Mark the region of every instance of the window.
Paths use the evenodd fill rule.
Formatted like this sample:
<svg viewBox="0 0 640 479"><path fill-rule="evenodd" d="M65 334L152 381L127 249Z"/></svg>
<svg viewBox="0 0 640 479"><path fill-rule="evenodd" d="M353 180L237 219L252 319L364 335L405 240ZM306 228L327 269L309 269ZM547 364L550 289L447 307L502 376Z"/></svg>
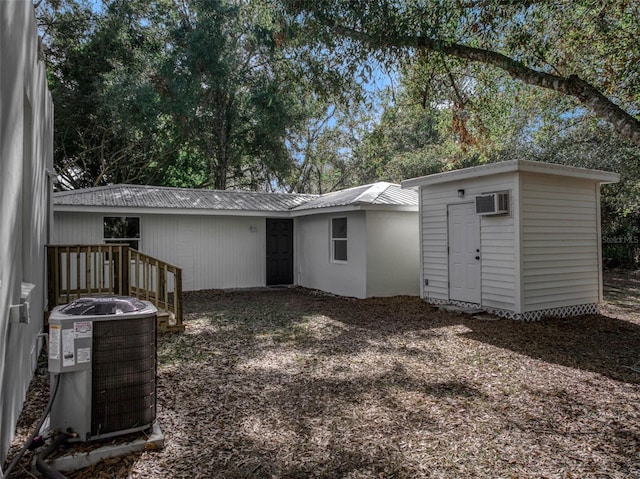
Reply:
<svg viewBox="0 0 640 479"><path fill-rule="evenodd" d="M132 248L138 250L140 241L140 218L136 217L104 217L103 225L104 239L104 243L110 243L127 244Z"/></svg>
<svg viewBox="0 0 640 479"><path fill-rule="evenodd" d="M331 256L332 260L338 262L347 262L347 218L333 218L331 224L331 250L332 248Z"/></svg>

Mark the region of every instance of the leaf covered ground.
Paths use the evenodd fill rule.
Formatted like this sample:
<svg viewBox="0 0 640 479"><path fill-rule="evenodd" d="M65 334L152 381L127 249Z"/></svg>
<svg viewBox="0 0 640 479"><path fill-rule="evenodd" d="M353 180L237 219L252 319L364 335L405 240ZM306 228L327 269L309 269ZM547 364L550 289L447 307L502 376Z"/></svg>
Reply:
<svg viewBox="0 0 640 479"><path fill-rule="evenodd" d="M103 462L91 468L66 475L71 478L417 478L640 478L640 373L631 368L640 361L640 281L634 275L611 274L601 315L527 323L505 320L487 321L440 311L412 297L358 300L335 297L299 288L234 292L207 291L185 294L186 332L159 336L158 419L165 436L166 448ZM37 419L39 401L46 400L46 373L35 379L10 457ZM27 456L15 477L29 478Z"/></svg>

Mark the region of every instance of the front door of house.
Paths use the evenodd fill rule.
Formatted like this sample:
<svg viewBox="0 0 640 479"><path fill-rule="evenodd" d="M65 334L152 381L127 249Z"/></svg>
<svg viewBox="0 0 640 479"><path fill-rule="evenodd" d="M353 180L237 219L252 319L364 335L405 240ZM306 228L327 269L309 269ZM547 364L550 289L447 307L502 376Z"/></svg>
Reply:
<svg viewBox="0 0 640 479"><path fill-rule="evenodd" d="M266 220L266 285L287 285L293 283L293 220L289 219L267 219Z"/></svg>
<svg viewBox="0 0 640 479"><path fill-rule="evenodd" d="M475 207L474 203L448 205L448 232L449 266L449 296L451 300L480 304L481 298L480 241L480 227L479 216L475 212Z"/></svg>

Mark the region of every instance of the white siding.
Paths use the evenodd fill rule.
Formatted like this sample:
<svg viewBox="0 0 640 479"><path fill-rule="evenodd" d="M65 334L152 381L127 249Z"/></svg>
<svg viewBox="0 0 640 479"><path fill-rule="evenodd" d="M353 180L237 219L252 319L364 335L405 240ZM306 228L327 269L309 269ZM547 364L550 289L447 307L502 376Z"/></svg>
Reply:
<svg viewBox="0 0 640 479"><path fill-rule="evenodd" d="M419 261L418 214L413 212L366 211L367 246L367 296L419 295L420 274Z"/></svg>
<svg viewBox="0 0 640 479"><path fill-rule="evenodd" d="M103 241L103 217L106 214L98 213L54 212L54 226L52 244L101 244Z"/></svg>
<svg viewBox="0 0 640 479"><path fill-rule="evenodd" d="M50 212L49 201L51 187L46 168L52 169L53 133L53 105L47 88L45 65L38 58L38 46L37 31L32 2L20 1L0 1L0 463L4 461L35 365L40 345L36 335L42 330L45 299L44 268L44 246L48 241ZM10 306L20 304L22 282L35 284L30 300L31 324L9 323Z"/></svg>
<svg viewBox="0 0 640 479"><path fill-rule="evenodd" d="M422 286L422 297L447 301L449 297L447 210L447 205L472 201L476 195L488 192L507 190L513 191L516 186L516 176L511 172L497 175L447 183L424 186L421 190L421 243L423 259L423 277L429 284ZM514 295L517 287L517 267L515 257L515 224L517 224L517 211L513 211L511 215L503 217L481 218L481 231L482 305L513 310L516 304ZM458 198L458 189L465 189L465 198Z"/></svg>
<svg viewBox="0 0 640 479"><path fill-rule="evenodd" d="M181 267L183 271L183 287L184 291L204 289L257 287L266 285L266 258L265 219L257 217L169 215L147 215L142 217L142 248L146 253Z"/></svg>
<svg viewBox="0 0 640 479"><path fill-rule="evenodd" d="M482 216L480 221L481 229L481 247L482 305L492 307L514 311L517 309L517 295L516 288L518 271L516 253L516 233L515 220L518 212L513 212L507 216Z"/></svg>
<svg viewBox="0 0 640 479"><path fill-rule="evenodd" d="M598 222L597 185L592 181L533 174L523 174L522 210L523 218L523 264L524 310L529 311L581 304L595 303L599 302Z"/></svg>
<svg viewBox="0 0 640 479"><path fill-rule="evenodd" d="M366 265L367 261L366 221L364 212L348 212L350 213L320 214L295 218L296 237L295 241L297 284L306 287L322 290L341 295L360 298L366 297L367 293L366 281L367 275ZM347 245L347 253L348 261L344 263L336 263L331 261L330 254L330 222L332 217L347 217L348 240Z"/></svg>
<svg viewBox="0 0 640 479"><path fill-rule="evenodd" d="M55 212L55 242L59 244L94 244L103 242L103 216L140 216L140 251L183 268L183 290L240 288L264 286L266 282L266 261L265 218L251 217L179 215L141 215L121 213L83 213Z"/></svg>

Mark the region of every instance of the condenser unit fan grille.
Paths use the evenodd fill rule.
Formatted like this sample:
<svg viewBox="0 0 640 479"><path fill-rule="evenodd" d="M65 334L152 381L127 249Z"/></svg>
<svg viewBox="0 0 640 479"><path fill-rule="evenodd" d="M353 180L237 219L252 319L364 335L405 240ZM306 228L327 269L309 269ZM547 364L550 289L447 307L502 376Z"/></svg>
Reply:
<svg viewBox="0 0 640 479"><path fill-rule="evenodd" d="M156 400L156 316L108 321L94 321L93 342L92 398L91 417L91 435L96 436L136 428L153 422L155 418Z"/></svg>

